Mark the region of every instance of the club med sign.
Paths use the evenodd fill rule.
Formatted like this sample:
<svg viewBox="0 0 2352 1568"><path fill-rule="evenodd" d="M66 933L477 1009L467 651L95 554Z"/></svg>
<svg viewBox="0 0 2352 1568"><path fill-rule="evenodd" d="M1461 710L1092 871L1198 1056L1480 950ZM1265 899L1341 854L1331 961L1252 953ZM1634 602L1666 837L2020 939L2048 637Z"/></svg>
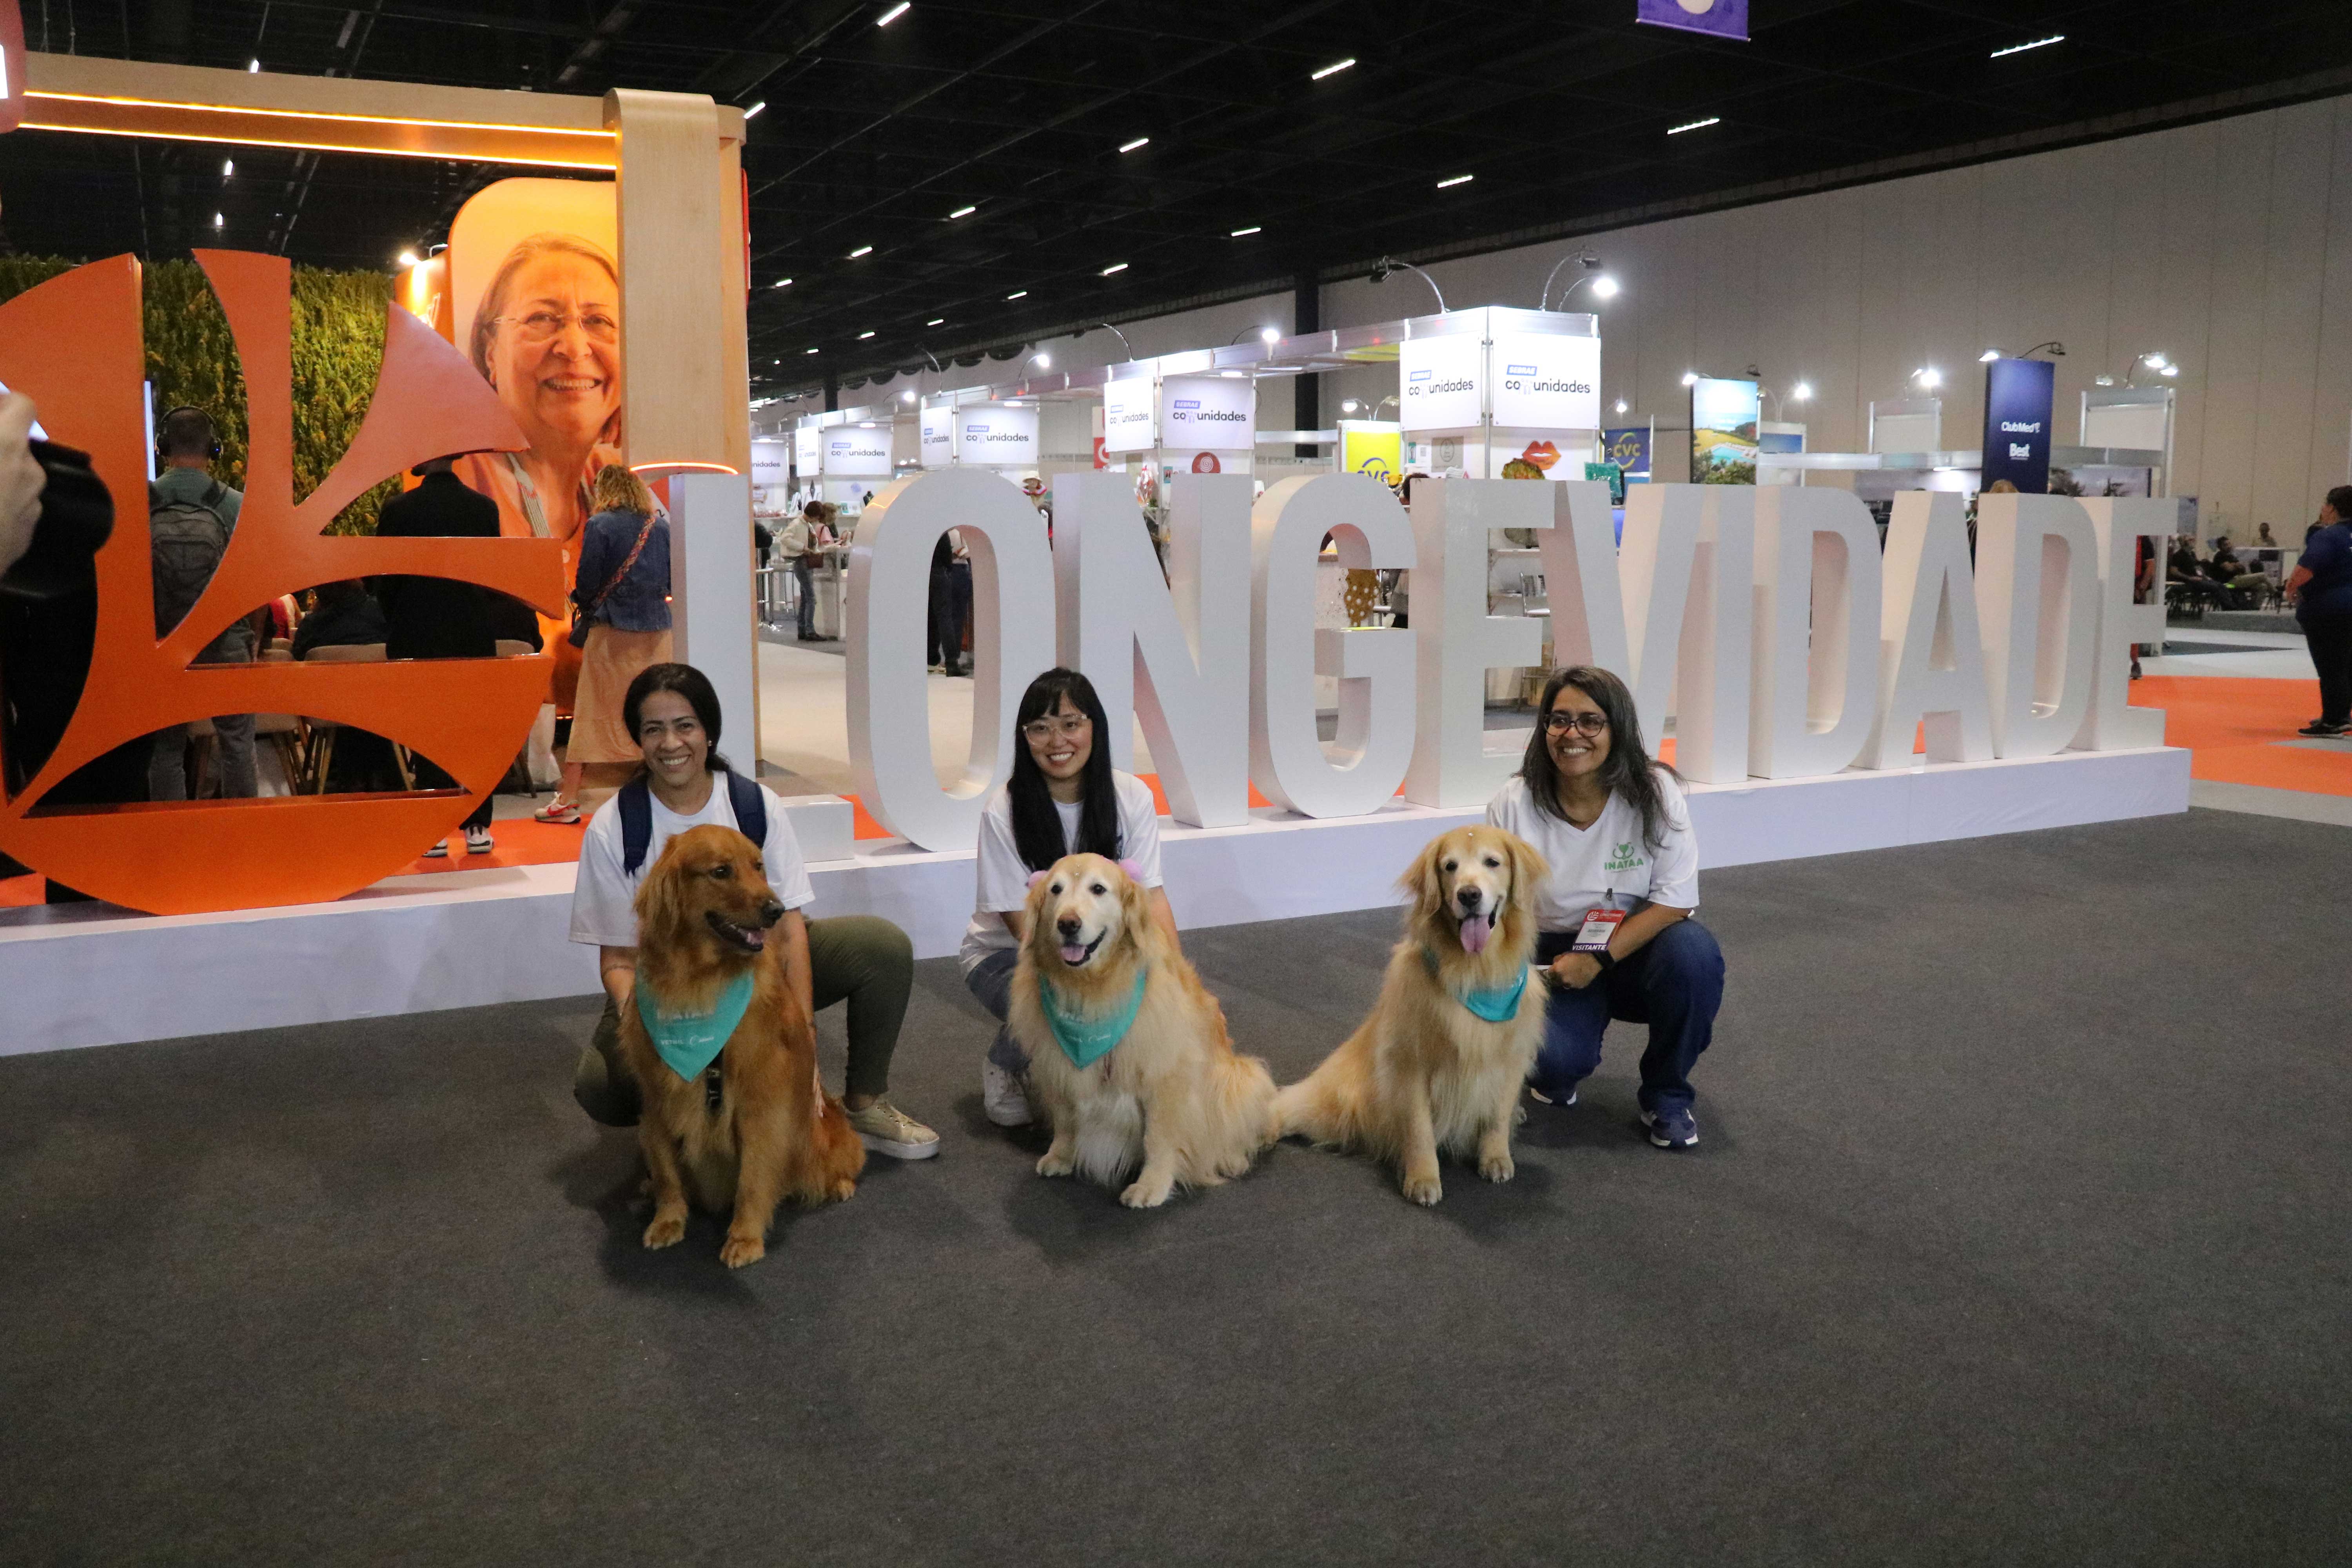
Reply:
<svg viewBox="0 0 2352 1568"><path fill-rule="evenodd" d="M1984 496L1973 573L1959 496L1919 491L1899 495L1883 553L1870 513L1850 492L1809 488L1652 485L1633 491L1619 548L1605 483L1449 479L1417 487L1410 517L1383 483L1361 474L1285 479L1255 500L1247 476L1202 475L1176 491L1165 579L1124 475L1087 472L1055 477L1052 546L1025 500L985 473L951 469L893 482L866 510L851 553L847 616L850 750L864 803L886 826L928 850L970 849L986 797L1010 773L1014 708L1029 679L1058 661L1086 670L1104 699L1115 766L1132 766L1131 715L1139 719L1175 818L1208 827L1246 821L1251 784L1275 804L1316 818L1370 815L1395 797L1453 809L1481 803L1517 763L1484 746L1486 671L1539 662L1542 622L1486 613L1487 549L1493 529L1537 531L1559 662L1601 664L1626 679L1652 738L1675 715L1678 767L1711 784L1910 766L1922 721L1931 763L2160 745L2164 715L2127 705L2130 645L2159 635L2162 608L2131 600L2135 543L2173 527L2169 500ZM976 666L972 742L944 786L929 749L922 626L932 546L946 529L959 528L973 560ZM1316 626L1316 558L1327 533L1348 567L1412 571L1411 629ZM1318 738L1317 675L1339 679L1337 745Z"/></svg>

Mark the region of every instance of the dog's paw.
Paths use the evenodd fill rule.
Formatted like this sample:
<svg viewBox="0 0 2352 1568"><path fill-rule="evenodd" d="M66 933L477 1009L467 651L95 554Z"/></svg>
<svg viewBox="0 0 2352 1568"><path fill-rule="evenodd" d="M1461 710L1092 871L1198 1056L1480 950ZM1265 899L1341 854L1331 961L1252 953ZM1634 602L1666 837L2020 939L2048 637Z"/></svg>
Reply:
<svg viewBox="0 0 2352 1568"><path fill-rule="evenodd" d="M683 1238L686 1227L686 1215L679 1213L657 1213L643 1234L643 1245L648 1249L658 1249L676 1245Z"/></svg>
<svg viewBox="0 0 2352 1568"><path fill-rule="evenodd" d="M1528 1112L1524 1101L1514 1105L1512 1122L1514 1127L1524 1125L1528 1120Z"/></svg>
<svg viewBox="0 0 2352 1568"><path fill-rule="evenodd" d="M1148 1208L1160 1206L1167 1202L1172 1192L1172 1183L1146 1177L1130 1184L1120 1194L1120 1203L1129 1208Z"/></svg>
<svg viewBox="0 0 2352 1568"><path fill-rule="evenodd" d="M841 1177L834 1182L828 1192L830 1201L836 1202L845 1201L854 1196L856 1187L856 1180L848 1177Z"/></svg>
<svg viewBox="0 0 2352 1568"><path fill-rule="evenodd" d="M1053 1178L1069 1175L1076 1169L1074 1160L1067 1154L1051 1149L1037 1161L1035 1170L1040 1176Z"/></svg>
<svg viewBox="0 0 2352 1568"><path fill-rule="evenodd" d="M1502 1183L1512 1180L1516 1173L1515 1163L1507 1151L1482 1155L1478 1167L1480 1174L1488 1182Z"/></svg>
<svg viewBox="0 0 2352 1568"><path fill-rule="evenodd" d="M722 1246L719 1256L720 1261L730 1269L739 1268L760 1260L765 1256L764 1239L758 1236L744 1237L730 1234Z"/></svg>
<svg viewBox="0 0 2352 1568"><path fill-rule="evenodd" d="M1424 1175L1408 1175L1402 1180L1402 1192L1408 1201L1424 1206L1435 1205L1442 1198L1442 1180L1433 1173Z"/></svg>

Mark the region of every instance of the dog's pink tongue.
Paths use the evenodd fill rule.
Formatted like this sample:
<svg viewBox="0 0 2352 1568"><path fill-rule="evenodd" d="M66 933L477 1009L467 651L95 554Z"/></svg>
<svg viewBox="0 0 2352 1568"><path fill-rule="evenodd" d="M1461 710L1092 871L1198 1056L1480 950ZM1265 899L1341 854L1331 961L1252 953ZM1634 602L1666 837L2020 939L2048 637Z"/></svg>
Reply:
<svg viewBox="0 0 2352 1568"><path fill-rule="evenodd" d="M1482 952L1491 931L1491 916L1482 914L1465 917L1460 922L1459 940L1465 952L1475 956Z"/></svg>
<svg viewBox="0 0 2352 1568"><path fill-rule="evenodd" d="M1075 966L1084 962L1087 954L1087 950L1084 945L1073 943L1065 943L1060 948L1060 954L1064 962L1067 964Z"/></svg>

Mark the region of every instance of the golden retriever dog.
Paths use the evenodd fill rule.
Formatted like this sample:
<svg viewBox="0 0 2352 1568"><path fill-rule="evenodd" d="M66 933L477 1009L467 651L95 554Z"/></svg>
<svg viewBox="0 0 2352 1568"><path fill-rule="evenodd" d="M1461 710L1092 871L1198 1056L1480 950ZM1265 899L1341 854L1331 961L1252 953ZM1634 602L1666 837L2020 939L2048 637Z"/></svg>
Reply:
<svg viewBox="0 0 2352 1568"><path fill-rule="evenodd" d="M639 925L637 986L667 1015L709 1014L730 984L748 971L753 978L750 1004L717 1057L690 1081L661 1058L635 1004L621 1008L621 1047L645 1099L639 1133L656 1210L642 1239L648 1249L669 1247L683 1237L689 1201L709 1212L733 1211L720 1259L737 1268L764 1257L766 1234L780 1199L815 1205L851 1197L866 1154L839 1102L823 1092L816 1077L814 1022L785 979L780 950L766 939L784 912L769 886L760 848L734 828L702 825L669 839L634 900Z"/></svg>
<svg viewBox="0 0 2352 1568"><path fill-rule="evenodd" d="M1515 1175L1510 1143L1519 1097L1540 1041L1547 992L1529 964L1536 944L1535 896L1549 869L1535 849L1510 834L1480 825L1457 828L1433 839L1400 882L1413 898L1405 937L1393 951L1378 1000L1367 1020L1306 1079L1281 1090L1276 1105L1285 1134L1303 1134L1323 1146L1367 1152L1401 1169L1402 1194L1418 1205L1433 1205L1441 1199L1440 1150L1465 1159L1475 1151L1480 1174L1496 1183ZM1528 981L1513 1013L1497 1022L1478 1016L1465 997L1498 1012L1522 977Z"/></svg>
<svg viewBox="0 0 2352 1568"><path fill-rule="evenodd" d="M1275 1142L1274 1085L1263 1061L1234 1052L1221 1007L1151 918L1145 890L1107 858L1085 854L1067 857L1033 880L1026 906L1029 924L1012 986L1009 1021L1013 1037L1030 1058L1030 1082L1054 1129L1051 1145L1035 1168L1047 1178L1077 1173L1112 1186L1140 1161L1141 1170L1119 1195L1128 1207L1158 1207L1179 1184L1208 1187L1246 1172L1257 1152ZM1081 1066L1064 1038L1076 1040L1078 1056L1103 1050Z"/></svg>

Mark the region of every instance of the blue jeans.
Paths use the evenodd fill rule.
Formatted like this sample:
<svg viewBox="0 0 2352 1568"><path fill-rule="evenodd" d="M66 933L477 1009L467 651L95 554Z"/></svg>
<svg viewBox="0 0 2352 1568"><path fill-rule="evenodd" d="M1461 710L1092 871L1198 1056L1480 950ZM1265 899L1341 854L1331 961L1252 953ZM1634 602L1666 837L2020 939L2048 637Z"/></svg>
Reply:
<svg viewBox="0 0 2352 1568"><path fill-rule="evenodd" d="M1017 950L1006 949L989 952L965 978L971 993L1001 1024L986 1055L988 1059L1017 1077L1025 1075L1028 1060L1003 1025L1008 1015L1011 982L1017 964Z"/></svg>
<svg viewBox="0 0 2352 1568"><path fill-rule="evenodd" d="M804 558L794 561L792 568L798 592L797 620L797 636L803 640L814 637L814 570L810 563Z"/></svg>
<svg viewBox="0 0 2352 1568"><path fill-rule="evenodd" d="M1687 1075L1708 1044L1722 996L1725 969L1722 952L1711 931L1688 918L1671 926L1582 989L1551 988L1546 1006L1545 1030L1531 1083L1553 1100L1564 1098L1600 1064L1604 1030L1612 1018L1650 1025L1650 1042L1640 1061L1639 1104L1652 1113L1691 1104L1694 1095ZM1573 945L1574 931L1539 933L1536 962L1546 964Z"/></svg>

